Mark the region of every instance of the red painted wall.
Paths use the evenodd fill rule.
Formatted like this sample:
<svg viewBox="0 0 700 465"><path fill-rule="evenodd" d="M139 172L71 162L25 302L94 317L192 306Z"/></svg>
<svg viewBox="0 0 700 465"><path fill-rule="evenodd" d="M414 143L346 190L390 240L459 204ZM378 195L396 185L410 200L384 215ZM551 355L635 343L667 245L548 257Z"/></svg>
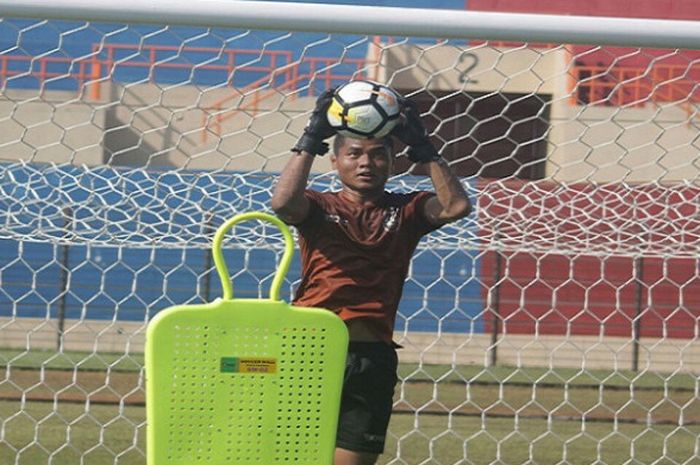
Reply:
<svg viewBox="0 0 700 465"><path fill-rule="evenodd" d="M586 1L574 0L466 0L465 9L479 11L530 13L622 17L668 19L700 20L700 3L696 0L619 0L615 1L591 0Z"/></svg>
<svg viewBox="0 0 700 465"><path fill-rule="evenodd" d="M667 19L700 20L700 0L622 0L614 1L591 0L587 1L571 0L467 0L464 5L467 10L501 12L555 14L569 15ZM572 47L576 63L583 66L606 67L611 65L615 67L647 68L652 61L656 65L678 67L672 72L672 76L686 76L696 81L700 75L697 65L689 65L690 61L700 59L700 51L685 51L681 54L669 54L669 50L645 49L640 53L633 48L607 47L603 50L582 45L577 45ZM656 97L661 100L679 100L678 95L670 96L666 99L661 95ZM605 73L605 70L595 69L592 74ZM654 57L665 57L654 61Z"/></svg>
<svg viewBox="0 0 700 465"><path fill-rule="evenodd" d="M505 253L500 256L500 271L496 267L496 252L489 252L482 258L482 271L485 285L498 291L498 307L485 314L485 332L492 331L496 311L500 318L500 333L519 334L632 336L634 320L639 314L639 329L641 337L695 338L700 330L700 279L697 275L698 259L670 259L648 258L640 260L624 257L569 256L554 254ZM634 266L642 266L640 281L635 279ZM495 287L497 277L500 285ZM487 298L484 290L482 298Z"/></svg>
<svg viewBox="0 0 700 465"><path fill-rule="evenodd" d="M634 318L638 314L640 336L648 337L695 338L700 332L700 259L695 256L700 244L700 219L698 215L700 189L688 187L645 187L625 188L618 186L595 188L589 185L563 186L547 183L486 183L481 186L484 193L479 198L480 221L485 236L493 236L497 231L507 247L534 245L533 250L572 250L568 253L488 252L482 258L483 301L494 303L485 313L485 332L491 332L497 313L501 320L500 333L527 334L631 336ZM605 249L644 248L649 246L669 251L680 250L687 258L637 257L622 253L605 254ZM587 241L589 253L581 253L583 241Z"/></svg>

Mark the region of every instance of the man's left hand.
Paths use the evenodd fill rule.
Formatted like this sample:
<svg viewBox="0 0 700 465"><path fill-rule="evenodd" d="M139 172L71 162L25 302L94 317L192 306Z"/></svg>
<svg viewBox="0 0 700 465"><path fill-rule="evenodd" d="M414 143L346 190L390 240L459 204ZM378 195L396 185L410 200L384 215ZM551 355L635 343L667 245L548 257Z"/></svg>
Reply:
<svg viewBox="0 0 700 465"><path fill-rule="evenodd" d="M405 99L402 102L402 119L392 131L391 134L409 147L407 153L409 159L415 163L425 163L438 160L440 156L430 140L429 136L420 118L419 111L415 102Z"/></svg>

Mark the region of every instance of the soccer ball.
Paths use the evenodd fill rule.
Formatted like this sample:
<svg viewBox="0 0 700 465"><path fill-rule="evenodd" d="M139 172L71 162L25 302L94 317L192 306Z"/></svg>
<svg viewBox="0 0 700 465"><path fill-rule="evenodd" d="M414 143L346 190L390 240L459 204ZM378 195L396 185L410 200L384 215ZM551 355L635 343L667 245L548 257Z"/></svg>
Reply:
<svg viewBox="0 0 700 465"><path fill-rule="evenodd" d="M400 110L399 100L401 96L392 89L384 85L364 80L355 80L340 86L335 92L327 113L327 117L330 124L338 133L351 138L380 138L389 134L398 121Z"/></svg>

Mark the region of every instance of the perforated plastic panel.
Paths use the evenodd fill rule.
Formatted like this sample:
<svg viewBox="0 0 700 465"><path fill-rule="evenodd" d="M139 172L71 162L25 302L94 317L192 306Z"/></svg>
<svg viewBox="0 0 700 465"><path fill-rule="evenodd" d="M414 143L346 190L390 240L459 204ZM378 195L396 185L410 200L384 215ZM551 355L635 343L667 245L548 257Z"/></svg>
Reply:
<svg viewBox="0 0 700 465"><path fill-rule="evenodd" d="M332 464L348 336L344 322L327 310L294 307L280 301L235 299L230 301L220 300L208 305L174 307L160 313L149 325L146 352L148 421L149 425L148 459L150 465L175 464Z"/></svg>
<svg viewBox="0 0 700 465"><path fill-rule="evenodd" d="M339 409L349 336L345 324L335 313L323 309L291 306L279 299L279 290L293 255L293 241L290 231L279 219L265 213L253 212L237 215L218 229L213 242L213 257L223 288L223 297L210 304L172 307L161 312L149 323L146 340L147 406L147 459L149 465L273 465L277 464L314 465L332 465ZM285 251L270 289L270 299L234 299L229 273L221 252L224 235L234 224L251 219L271 222L281 230L285 241Z"/></svg>

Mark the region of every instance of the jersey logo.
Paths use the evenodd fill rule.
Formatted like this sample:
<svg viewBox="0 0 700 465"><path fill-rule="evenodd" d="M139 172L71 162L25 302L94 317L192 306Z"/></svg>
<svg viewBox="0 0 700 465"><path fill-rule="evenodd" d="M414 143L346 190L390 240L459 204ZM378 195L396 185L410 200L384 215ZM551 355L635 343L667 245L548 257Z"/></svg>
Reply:
<svg viewBox="0 0 700 465"><path fill-rule="evenodd" d="M394 231L398 229L398 223L400 208L398 207L390 207L384 211L383 226L384 231L389 232ZM339 215L327 213L324 216L325 221L345 226L349 224L349 221Z"/></svg>
<svg viewBox="0 0 700 465"><path fill-rule="evenodd" d="M347 225L348 223L347 219L342 218L338 215L334 214L325 214L325 220L333 223Z"/></svg>
<svg viewBox="0 0 700 465"><path fill-rule="evenodd" d="M390 207L385 214L383 223L385 231L391 231L396 230L398 226L398 222L399 208L397 207Z"/></svg>

